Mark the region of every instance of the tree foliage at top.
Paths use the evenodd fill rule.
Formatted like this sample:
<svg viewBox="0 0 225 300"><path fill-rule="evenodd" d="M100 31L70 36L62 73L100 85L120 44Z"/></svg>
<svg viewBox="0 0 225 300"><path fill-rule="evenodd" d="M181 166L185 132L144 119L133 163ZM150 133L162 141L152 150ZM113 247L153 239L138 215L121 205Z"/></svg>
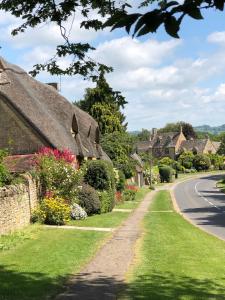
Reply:
<svg viewBox="0 0 225 300"><path fill-rule="evenodd" d="M95 49L87 43L74 42L70 40L70 34L75 20L81 16L80 27L87 29L101 30L106 27L110 27L113 30L119 28L124 28L127 32L137 37L151 33L156 32L160 26L164 26L166 32L171 36L177 38L183 19L187 16L197 20L203 19L202 10L211 8L222 11L224 10L224 0L185 0L182 4L180 1L168 0L157 1L155 0L145 0L137 7L132 8L128 1L100 0L40 0L2 0L0 3L0 10L11 13L14 16L22 19L21 24L11 32L14 35L24 32L29 28L34 28L40 25L51 23L58 24L64 43L57 46L55 56L48 61L41 64L36 64L31 74L35 77L40 71L47 70L51 74L62 75L66 74L69 75L80 74L86 78L89 77L96 79L99 69L104 69L107 73L113 69L93 61L89 56L89 52ZM71 57L70 65L62 69L58 62L58 58ZM67 27L69 21L71 21L71 26Z"/></svg>
<svg viewBox="0 0 225 300"><path fill-rule="evenodd" d="M87 112L98 122L100 130L103 135L115 132L122 132L126 130L127 124L124 124L125 118L124 114L119 110L125 107L123 106L127 103L125 99L121 94L121 93L112 89L107 82L104 75L104 72L101 72L100 76L96 81L96 88L88 88L84 97L84 99L74 103L83 110Z"/></svg>
<svg viewBox="0 0 225 300"><path fill-rule="evenodd" d="M197 138L197 135L192 125L188 123L181 121L180 122L174 123L168 123L165 127L160 129L159 132L179 132L182 126L183 135L184 134L187 139L193 138L193 139Z"/></svg>
<svg viewBox="0 0 225 300"><path fill-rule="evenodd" d="M22 19L21 24L12 30L12 35L16 35L24 32L28 29L37 27L44 24L54 23L59 27L61 35L63 38L63 44L57 45L55 55L48 61L41 64L34 65L34 69L30 72L34 77L41 71L47 70L50 74L61 75L72 75L79 74L87 78L92 77L90 78L97 79L99 69L104 69L107 73L113 69L102 64L98 63L92 60L89 56L89 52L95 48L87 43L74 42L70 40L70 36L75 20L81 16L80 28L99 30L103 28L103 24L102 19L107 16L111 16L113 11L115 10L114 1L104 0L65 0L61 1L51 0L4 0L0 2L0 10L11 13L15 17ZM64 68L60 67L57 59L65 57L70 58L70 64ZM98 18L91 18L94 14Z"/></svg>
<svg viewBox="0 0 225 300"><path fill-rule="evenodd" d="M129 7L132 7L128 4L124 4L122 9L114 11L113 15L109 18L105 25L111 27L113 30L119 28L124 28L129 35L130 32L134 36L139 37L147 34L156 32L159 28L159 27L163 25L166 32L171 36L175 38L179 38L178 34L183 20L187 16L197 20L203 19L202 10L211 8L216 9L222 11L224 10L224 0L184 0L183 2L171 0L170 1L166 0L157 1L151 0L146 0L141 2L141 3L134 13L133 9L131 14L129 11ZM144 7L144 13L142 12Z"/></svg>

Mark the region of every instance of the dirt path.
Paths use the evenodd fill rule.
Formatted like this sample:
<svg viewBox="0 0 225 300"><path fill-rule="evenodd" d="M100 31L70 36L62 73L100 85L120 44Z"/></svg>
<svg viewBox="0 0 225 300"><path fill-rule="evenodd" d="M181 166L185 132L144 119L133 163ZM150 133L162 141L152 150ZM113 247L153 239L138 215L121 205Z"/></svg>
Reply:
<svg viewBox="0 0 225 300"><path fill-rule="evenodd" d="M144 199L140 204L118 230L116 230L112 237L99 251L95 257L82 271L82 272L72 278L71 279L66 291L56 297L56 300L71 300L75 299L90 300L100 300L117 299L116 295L119 290L124 287L124 281L126 272L134 257L134 247L137 240L141 234L141 222L148 209L148 207L155 193L156 192L151 192L146 195Z"/></svg>

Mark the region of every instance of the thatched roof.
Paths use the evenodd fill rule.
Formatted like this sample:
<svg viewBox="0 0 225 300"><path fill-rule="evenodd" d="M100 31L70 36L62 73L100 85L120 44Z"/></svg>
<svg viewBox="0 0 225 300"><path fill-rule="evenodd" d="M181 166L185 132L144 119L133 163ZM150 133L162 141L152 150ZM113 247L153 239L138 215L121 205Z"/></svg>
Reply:
<svg viewBox="0 0 225 300"><path fill-rule="evenodd" d="M5 103L17 111L23 118L43 139L49 146L60 149L66 148L76 155L84 157L109 158L102 150L99 144L99 128L97 122L88 114L72 104L62 96L52 87L36 80L27 74L24 70L17 66L10 64L0 57L0 95L1 101L5 101Z"/></svg>

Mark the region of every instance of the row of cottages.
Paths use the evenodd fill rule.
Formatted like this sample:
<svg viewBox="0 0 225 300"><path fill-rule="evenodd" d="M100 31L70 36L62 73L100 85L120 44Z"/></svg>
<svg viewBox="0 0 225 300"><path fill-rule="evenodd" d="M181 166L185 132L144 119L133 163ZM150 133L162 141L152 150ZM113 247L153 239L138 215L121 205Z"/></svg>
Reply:
<svg viewBox="0 0 225 300"><path fill-rule="evenodd" d="M9 148L11 155L19 155L22 161L24 166L27 157L31 154L38 152L40 148L47 147L70 150L75 156L78 162L84 159L101 159L110 160L102 149L100 145L100 134L97 122L88 114L69 102L69 101L60 95L54 87L39 82L27 74L24 70L17 66L9 63L0 57L0 148Z"/></svg>
<svg viewBox="0 0 225 300"><path fill-rule="evenodd" d="M142 141L137 143L137 152L140 153L146 152L157 158L166 157L166 156L174 159L180 154L185 151L191 151L195 154L204 154L215 153L219 150L220 142L212 142L208 137L205 139L189 139L187 140L182 131L182 126L179 132L173 132L159 133L156 128L153 128L148 141Z"/></svg>

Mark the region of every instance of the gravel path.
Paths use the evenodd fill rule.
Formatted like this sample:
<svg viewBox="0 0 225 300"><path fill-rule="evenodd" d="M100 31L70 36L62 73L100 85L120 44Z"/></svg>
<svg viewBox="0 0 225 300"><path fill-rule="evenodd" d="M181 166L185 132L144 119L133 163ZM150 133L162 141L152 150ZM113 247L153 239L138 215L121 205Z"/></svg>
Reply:
<svg viewBox="0 0 225 300"><path fill-rule="evenodd" d="M146 195L144 199L140 204L122 225L114 232L112 237L99 251L95 257L79 274L72 277L67 287L67 289L64 293L57 296L55 300L71 300L75 299L90 300L100 300L117 299L116 295L120 289L124 287L124 281L126 272L134 257L134 247L137 240L140 236L142 232L141 227L141 222L148 209L150 203L156 191L152 191Z"/></svg>

